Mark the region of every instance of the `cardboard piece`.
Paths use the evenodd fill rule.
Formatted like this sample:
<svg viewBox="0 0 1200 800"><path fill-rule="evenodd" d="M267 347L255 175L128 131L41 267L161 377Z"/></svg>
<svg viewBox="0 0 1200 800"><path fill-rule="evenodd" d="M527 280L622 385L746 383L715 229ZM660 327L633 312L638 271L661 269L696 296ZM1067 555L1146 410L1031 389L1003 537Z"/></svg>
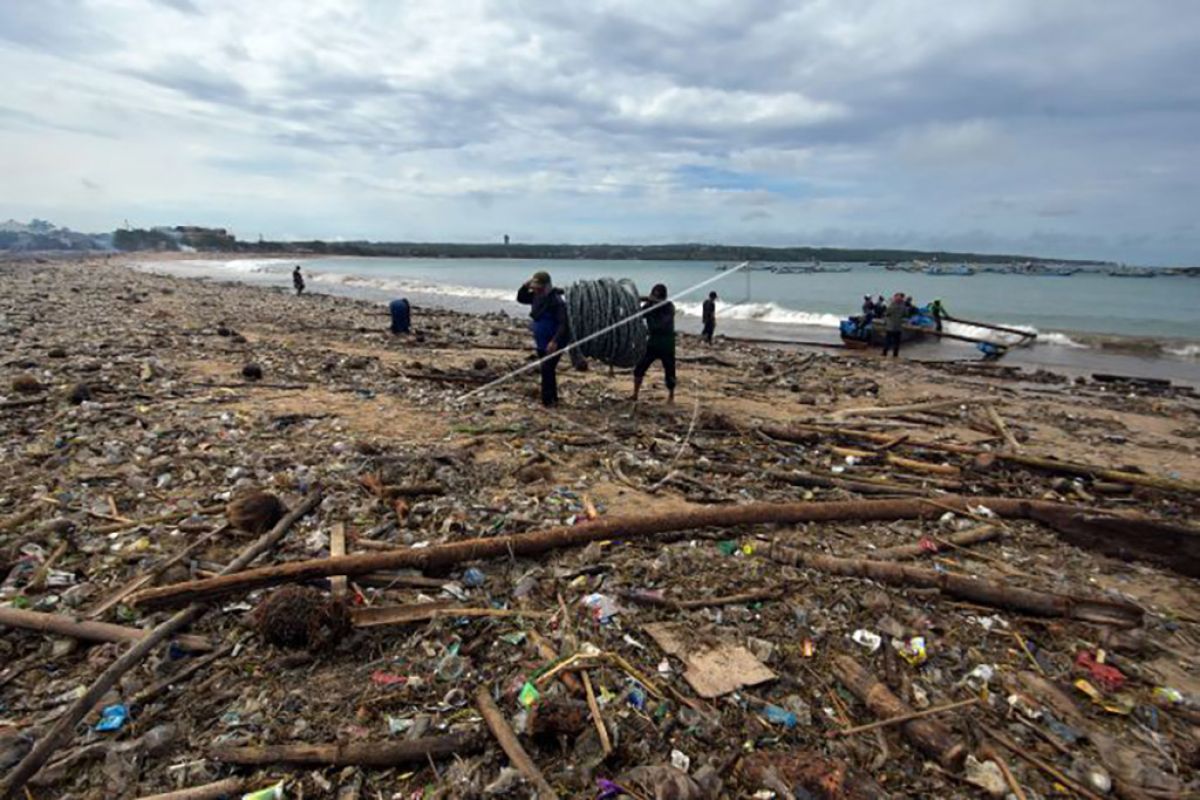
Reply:
<svg viewBox="0 0 1200 800"><path fill-rule="evenodd" d="M684 678L700 697L710 699L724 695L746 686L752 686L776 679L776 675L743 646L717 637L700 633L678 623L653 623L642 628L666 652L682 660L686 666Z"/></svg>

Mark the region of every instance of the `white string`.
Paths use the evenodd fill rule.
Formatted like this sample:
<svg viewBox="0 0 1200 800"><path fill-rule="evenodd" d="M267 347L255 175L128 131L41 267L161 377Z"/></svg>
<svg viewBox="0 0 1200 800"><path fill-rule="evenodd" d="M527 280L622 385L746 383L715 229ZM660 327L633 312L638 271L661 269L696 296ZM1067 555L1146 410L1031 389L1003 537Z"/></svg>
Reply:
<svg viewBox="0 0 1200 800"><path fill-rule="evenodd" d="M573 342L569 345L533 362L528 363L501 376L456 398L456 402L462 402L518 375L539 367L542 363L559 356L582 344L643 316L664 305L742 270L749 265L747 261L696 284L658 303L649 306L628 317Z"/></svg>

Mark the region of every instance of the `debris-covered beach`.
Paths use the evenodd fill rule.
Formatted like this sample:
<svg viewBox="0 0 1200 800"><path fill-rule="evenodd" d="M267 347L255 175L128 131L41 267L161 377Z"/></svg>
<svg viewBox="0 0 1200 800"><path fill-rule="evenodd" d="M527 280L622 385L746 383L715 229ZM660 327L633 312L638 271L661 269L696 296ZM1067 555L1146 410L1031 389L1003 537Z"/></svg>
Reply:
<svg viewBox="0 0 1200 800"><path fill-rule="evenodd" d="M653 370L635 407L628 370L561 371L561 407L538 406L536 371L462 401L461 395L523 365L533 357L525 318L414 307L412 334L391 336L383 307L356 299L135 272L117 262L22 259L0 265L0 790L31 798L258 797L617 797L650 798L1059 797L1187 798L1200 791L1200 528L1200 399L1190 385L1081 377L984 362L925 363L681 336L675 405Z"/></svg>

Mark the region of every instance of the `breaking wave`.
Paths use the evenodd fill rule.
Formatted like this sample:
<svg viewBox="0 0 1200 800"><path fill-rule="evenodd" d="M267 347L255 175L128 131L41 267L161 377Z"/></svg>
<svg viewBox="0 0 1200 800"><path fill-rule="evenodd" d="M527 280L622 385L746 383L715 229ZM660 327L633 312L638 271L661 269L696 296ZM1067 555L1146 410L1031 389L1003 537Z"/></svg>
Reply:
<svg viewBox="0 0 1200 800"><path fill-rule="evenodd" d="M831 328L838 328L841 318L834 314L828 313L802 311L788 308L772 302L756 303L730 304L717 301L717 319L731 319L779 324L787 324ZM702 312L702 303L676 303L677 309L687 315L699 317Z"/></svg>

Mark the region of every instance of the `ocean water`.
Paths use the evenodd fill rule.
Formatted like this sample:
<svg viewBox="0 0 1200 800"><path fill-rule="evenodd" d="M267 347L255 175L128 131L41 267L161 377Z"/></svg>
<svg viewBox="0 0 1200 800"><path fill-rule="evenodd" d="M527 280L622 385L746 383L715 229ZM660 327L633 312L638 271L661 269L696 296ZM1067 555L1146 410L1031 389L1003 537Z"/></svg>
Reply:
<svg viewBox="0 0 1200 800"><path fill-rule="evenodd" d="M535 270L548 270L558 286L600 277L631 278L643 294L655 283L665 283L673 296L706 281L712 282L678 297L679 330L699 332L700 303L710 290L718 292L718 333L744 337L837 343L837 322L858 311L864 294L889 296L898 290L913 295L919 305L940 297L951 315L1039 333L1035 345L1011 349L1004 362L1055 367L1074 372L1103 371L1200 383L1200 279L1168 276L1143 279L1081 273L1068 277L1031 276L982 273L971 276L933 276L855 264L846 272L782 275L762 271L718 272L728 262L347 258L279 259L195 259L143 262L141 266L152 271L290 287L290 270L301 263L310 291L335 293L382 301L404 296L413 302L475 312L503 310L516 315L527 311L515 303L516 290ZM928 340L908 349L914 358L969 358L979 354L970 344ZM947 331L1008 343L1018 337L951 323Z"/></svg>

